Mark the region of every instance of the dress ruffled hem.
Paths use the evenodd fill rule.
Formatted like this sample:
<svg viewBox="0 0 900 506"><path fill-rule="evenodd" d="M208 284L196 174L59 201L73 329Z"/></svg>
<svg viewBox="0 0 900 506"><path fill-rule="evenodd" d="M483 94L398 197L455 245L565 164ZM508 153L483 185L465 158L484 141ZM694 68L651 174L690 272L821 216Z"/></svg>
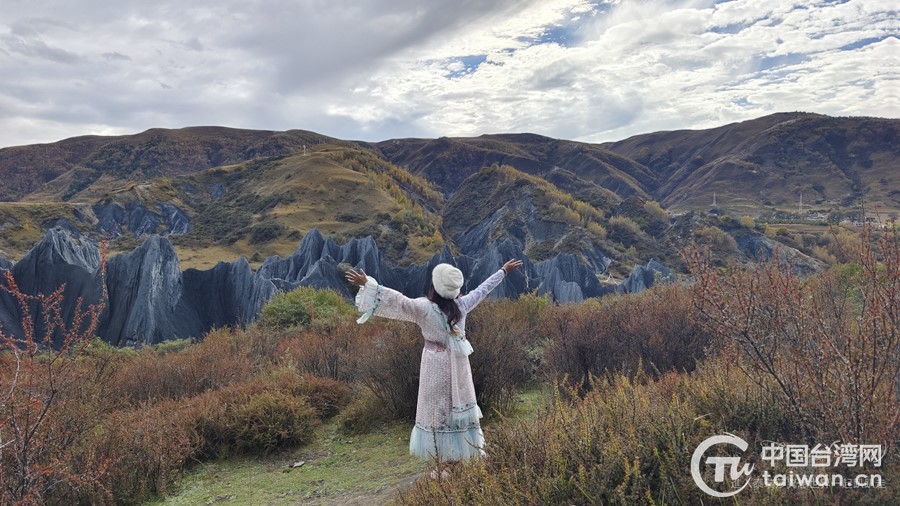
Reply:
<svg viewBox="0 0 900 506"><path fill-rule="evenodd" d="M453 409L450 414L447 421L447 425L450 430L456 430L467 429L480 423L479 421L483 416L479 406L473 402L473 403Z"/></svg>
<svg viewBox="0 0 900 506"><path fill-rule="evenodd" d="M484 447L484 438L482 429L477 425L467 429L446 431L442 430L429 431L418 426L413 427L410 442L410 454L423 459L431 459L437 457L442 461L458 461L485 456Z"/></svg>

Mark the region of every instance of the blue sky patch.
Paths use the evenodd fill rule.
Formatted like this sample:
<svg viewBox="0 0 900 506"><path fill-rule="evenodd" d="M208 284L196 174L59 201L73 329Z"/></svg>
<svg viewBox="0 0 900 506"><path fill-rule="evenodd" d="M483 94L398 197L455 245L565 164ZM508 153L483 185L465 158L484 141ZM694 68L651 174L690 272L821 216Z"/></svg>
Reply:
<svg viewBox="0 0 900 506"><path fill-rule="evenodd" d="M889 38L896 38L896 35L886 35L879 37L865 38L843 46L838 49L844 51L848 51L857 49L876 43L880 42Z"/></svg>
<svg viewBox="0 0 900 506"><path fill-rule="evenodd" d="M798 53L788 53L790 54L765 57L758 57L754 58L754 66L757 70L762 71L781 66L796 65L810 60L807 55Z"/></svg>
<svg viewBox="0 0 900 506"><path fill-rule="evenodd" d="M447 62L447 66L450 66L457 62L462 64L462 69L457 68L451 71L445 76L449 79L458 78L471 73L475 71L480 65L486 61L487 55L470 55L451 59Z"/></svg>
<svg viewBox="0 0 900 506"><path fill-rule="evenodd" d="M563 47L571 47L573 43L574 28L567 26L557 25L559 26L548 27L540 36L536 37L523 36L516 39L519 41L531 45L555 43Z"/></svg>
<svg viewBox="0 0 900 506"><path fill-rule="evenodd" d="M709 31L714 33L725 34L736 34L748 27L753 25L749 22L740 22L722 26L718 26L710 28Z"/></svg>
<svg viewBox="0 0 900 506"><path fill-rule="evenodd" d="M558 26L546 30L540 37L536 39L536 43L540 44L551 43L556 43L564 47L569 47L571 42L572 30L564 26Z"/></svg>

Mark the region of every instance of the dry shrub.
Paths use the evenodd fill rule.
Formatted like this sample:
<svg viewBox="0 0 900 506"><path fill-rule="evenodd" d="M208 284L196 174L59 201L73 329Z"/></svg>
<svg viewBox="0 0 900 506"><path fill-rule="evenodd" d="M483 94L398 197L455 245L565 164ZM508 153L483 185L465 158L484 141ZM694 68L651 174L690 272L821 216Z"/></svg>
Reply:
<svg viewBox="0 0 900 506"><path fill-rule="evenodd" d="M538 505L551 504L582 505L605 504L705 504L711 500L694 483L689 470L692 453L705 438L727 431L752 442L744 461L759 461L758 442L767 440L784 441L787 434L796 434L789 412L778 403L773 403L770 394L732 366L714 359L689 374L670 372L651 382L617 373L610 382L601 382L581 400L574 392L555 394L544 415L536 419L508 423L485 431L489 447L487 457L456 467L450 480L421 480L401 491L396 499L400 505L464 504L481 505L506 504ZM850 490L748 487L737 498L741 504L855 504L865 498L869 504L890 504L890 488Z"/></svg>
<svg viewBox="0 0 900 506"><path fill-rule="evenodd" d="M552 378L566 378L583 384L582 390L587 390L589 386L589 378L592 374L597 375L605 371L609 349L607 342L609 332L602 334L600 330L608 324L601 317L601 305L593 300L579 306L573 305L565 305L552 308L546 315L539 330L547 339L545 350L545 372Z"/></svg>
<svg viewBox="0 0 900 506"><path fill-rule="evenodd" d="M630 218L623 216L615 216L609 219L607 227L608 233L608 237L612 240L619 242L626 246L636 243L641 237L645 236L641 229L640 225Z"/></svg>
<svg viewBox="0 0 900 506"><path fill-rule="evenodd" d="M277 354L279 365L293 367L301 372L343 381L355 381L359 368L359 360L368 348L369 336L369 329L353 322L342 324L328 331L312 330L288 333L279 343Z"/></svg>
<svg viewBox="0 0 900 506"><path fill-rule="evenodd" d="M368 433L382 424L391 420L391 415L384 407L381 400L369 389L364 387L355 392L349 404L339 414L339 426L342 432L354 435Z"/></svg>
<svg viewBox="0 0 900 506"><path fill-rule="evenodd" d="M342 381L309 375L303 375L298 386L292 392L306 397L309 403L316 411L319 417L323 419L333 417L352 400L352 389L350 385Z"/></svg>
<svg viewBox="0 0 900 506"><path fill-rule="evenodd" d="M821 240L823 252L827 259L833 259L837 262L844 263L848 263L853 261L854 253L859 251L863 248L861 235L846 228L832 225L828 228L830 233L822 236Z"/></svg>
<svg viewBox="0 0 900 506"><path fill-rule="evenodd" d="M312 430L317 424L316 412L303 397L295 397L287 393L275 391L251 395L242 403L233 405L231 425L234 429L234 447L238 453L267 454L280 447L290 447L310 442L312 435Z"/></svg>
<svg viewBox="0 0 900 506"><path fill-rule="evenodd" d="M192 462L238 454L266 454L284 447L291 447L309 442L318 423L319 413L345 401L349 386L335 381L300 376L293 372L279 371L251 381L205 392L193 397L142 405L105 414L88 437L76 440L63 452L57 464L65 468L54 491L55 502L66 504L81 503L92 504L117 502L134 503L165 494L177 483L185 466ZM305 392L313 393L320 404L318 410L309 404ZM87 481L79 477L96 475L103 470L100 480Z"/></svg>
<svg viewBox="0 0 900 506"><path fill-rule="evenodd" d="M367 324L367 332L370 336L371 344L360 350L359 381L370 390L381 403L381 408L397 419L412 420L415 416L418 391L420 361L423 350L423 339L419 327L409 323L383 320Z"/></svg>
<svg viewBox="0 0 900 506"><path fill-rule="evenodd" d="M547 369L554 379L566 378L581 385L581 391L589 389L588 376L602 376L619 370L633 376L642 365L655 375L668 371L691 371L711 340L709 332L691 319L692 305L691 293L683 287L675 285L661 285L639 294L611 297L578 305L569 305L550 308L540 327L549 340L545 353Z"/></svg>
<svg viewBox="0 0 900 506"><path fill-rule="evenodd" d="M11 271L0 272L0 296L18 313L20 333L0 327L0 354L4 355L5 368L0 377L0 503L36 504L44 502L62 476L70 474L65 465L56 465L60 455L70 444L90 428L90 422L71 416L71 409L66 409L67 416L60 416L62 400L72 401L72 395L84 379L78 366L78 361L94 337L107 301L105 278L106 266L106 250L103 242L100 249L100 265L95 278L101 289L100 299L90 305L80 296L68 312L66 284L62 284L51 293L27 294L20 289ZM83 482L100 480L104 468L98 468L79 478Z"/></svg>
<svg viewBox="0 0 900 506"><path fill-rule="evenodd" d="M889 451L896 440L896 425L900 415L897 381L900 376L900 335L897 328L900 317L900 243L896 230L884 233L874 248L870 229L863 229L861 239L850 244L855 250L843 252L855 263L838 266L805 281L795 275L789 265L774 260L751 271L733 270L722 272L711 267L708 256L695 249L691 254L691 266L697 279L695 291L700 322L726 342L735 345L742 354L741 364L747 375L776 394L801 424L806 441L835 441L881 444Z"/></svg>
<svg viewBox="0 0 900 506"><path fill-rule="evenodd" d="M282 373L257 378L250 382L235 385L209 392L185 401L185 406L179 415L189 420L197 437L196 455L199 460L238 454L266 454L280 447L295 446L309 442L318 423L319 412L312 406L302 392L317 389L315 385L309 386L309 380L292 373Z"/></svg>
<svg viewBox="0 0 900 506"><path fill-rule="evenodd" d="M722 258L727 258L740 251L735 239L732 236L716 226L708 226L696 231L695 234L699 243L706 245L715 253L718 262L722 262Z"/></svg>
<svg viewBox="0 0 900 506"><path fill-rule="evenodd" d="M467 316L466 333L474 349L470 358L476 395L480 406L486 414L493 410L506 411L513 399L516 390L534 378L534 366L528 353L537 346L536 326L544 309L549 305L549 300L531 296L527 296L517 301L508 300L486 301L478 309Z"/></svg>
<svg viewBox="0 0 900 506"><path fill-rule="evenodd" d="M188 397L249 379L258 371L254 362L242 345L243 332L224 329L209 332L202 342L190 345L180 351L161 353L155 347L146 347L139 351L126 367L121 368L115 379L123 396L133 403Z"/></svg>
<svg viewBox="0 0 900 506"><path fill-rule="evenodd" d="M106 471L101 483L84 484L77 481L63 482L56 492L55 502L63 504L136 503L165 494L177 483L194 450L195 442L190 421L176 415L181 411L181 404L170 401L154 406L145 405L140 408L110 413L103 418L98 429L69 455L76 475L90 475L94 469L102 468Z"/></svg>
<svg viewBox="0 0 900 506"><path fill-rule="evenodd" d="M277 361L279 346L284 337L284 333L276 329L268 328L262 325L250 325L246 329L233 332L234 339L238 342L235 343L237 348L248 355L257 365L261 370Z"/></svg>
<svg viewBox="0 0 900 506"><path fill-rule="evenodd" d="M87 468L79 463L92 453L96 453L96 449L84 446L84 441L99 428L103 416L119 407L121 403L115 392L115 386L109 381L112 369L105 369L110 365L94 360L81 360L70 365L68 381L58 385L54 397L53 408L37 431L32 435L39 460L32 463L41 470L41 475L45 480L41 490L42 502L59 502L54 498L71 494L72 489L93 497L92 503L103 501L110 497L109 472L116 463L102 455L98 455ZM52 388L47 385L42 386L32 377L31 389ZM12 457L10 453L3 457Z"/></svg>

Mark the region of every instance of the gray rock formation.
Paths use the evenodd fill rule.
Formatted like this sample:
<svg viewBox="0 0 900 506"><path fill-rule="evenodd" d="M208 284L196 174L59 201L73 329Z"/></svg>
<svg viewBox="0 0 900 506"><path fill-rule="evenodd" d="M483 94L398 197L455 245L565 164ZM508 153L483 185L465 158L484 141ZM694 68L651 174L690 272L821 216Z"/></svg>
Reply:
<svg viewBox="0 0 900 506"><path fill-rule="evenodd" d="M553 300L563 303L575 302L613 292L614 289L602 287L593 271L589 267L579 264L573 255L560 255L534 265L524 254L520 246L513 240L503 239L486 246L479 257L463 255L454 258L447 246L425 264L396 269L386 266L372 238L352 240L343 246L338 246L329 239L324 239L318 231L312 230L304 238L297 253L285 259L269 258L259 272L265 277L277 278L280 287L305 286L334 289L348 296L349 291L337 268L337 263L345 263L364 270L386 286L390 286L410 297L417 297L425 294L430 283L432 267L440 263L448 263L459 267L466 279L462 292L471 291L510 259L523 259L525 266L514 272L490 294L490 298L514 298L537 289L538 294L549 294ZM294 284L286 286L285 281Z"/></svg>
<svg viewBox="0 0 900 506"><path fill-rule="evenodd" d="M805 254L794 248L785 245L765 235L746 233L737 233L733 235L742 254L752 261L759 262L771 260L777 255L780 262L788 263L796 274L803 276L810 275L825 268L824 262Z"/></svg>
<svg viewBox="0 0 900 506"><path fill-rule="evenodd" d="M539 263L537 267L538 274L541 279L541 285L537 293L542 295L549 293L555 301L574 303L580 302L587 298L600 296L615 292L615 287L601 285L595 274L590 269L578 262L574 255L560 254L553 258Z"/></svg>
<svg viewBox="0 0 900 506"><path fill-rule="evenodd" d="M183 296L183 280L179 260L169 240L153 235L131 253L114 256L108 262L108 284L109 290L108 317L100 333L109 342L116 345L132 345L200 335L204 329L199 315L188 303Z"/></svg>
<svg viewBox="0 0 900 506"><path fill-rule="evenodd" d="M92 210L98 221L96 229L112 237L117 237L122 234L122 230L121 225L125 223L125 212L124 208L117 204L96 204L92 206Z"/></svg>
<svg viewBox="0 0 900 506"><path fill-rule="evenodd" d="M525 250L528 244L547 241L559 242L559 238L567 237L572 227L564 223L540 219L535 212L535 205L529 198L513 201L495 211L467 230L468 223L455 223L455 217L450 213L445 214L445 225L456 243L464 254L480 258L486 254L490 254L489 250L494 241L489 238L501 237L515 245L520 252ZM579 248L590 268L603 272L612 261L598 248ZM465 205L456 202L455 205Z"/></svg>
<svg viewBox="0 0 900 506"><path fill-rule="evenodd" d="M241 326L255 320L264 305L277 291L271 280L264 279L254 273L246 259L242 258L232 263L220 262L210 270L186 269L183 274L184 288L183 295L188 305L193 308L202 321L204 329L229 326Z"/></svg>
<svg viewBox="0 0 900 506"><path fill-rule="evenodd" d="M182 273L178 258L168 239L153 235L131 253L118 255L108 259L106 278L108 297L98 333L104 340L118 346L156 343L170 339L200 336L213 327L244 324L255 319L264 304L276 291L274 283L253 273L245 259L230 263L221 262L207 272L190 269ZM75 310L78 297L83 297L85 305L96 303L102 298L103 290L99 272L100 256L97 246L79 234L58 228L52 230L26 256L12 267L12 273L21 290L27 294L49 293L65 284L65 301L62 309L63 317L68 321ZM21 311L16 301L6 293L0 293L0 323L6 331L22 336ZM39 335L43 333L41 318L35 318ZM33 304L28 308L34 316L39 314L37 306Z"/></svg>
<svg viewBox="0 0 900 506"><path fill-rule="evenodd" d="M112 237L117 237L122 234L124 226L137 237L147 236L158 233L164 235L188 233L192 227L192 223L188 215L176 206L168 203L157 203L158 212L151 211L142 204L135 202L131 202L123 206L118 203L96 204L91 207L97 219L96 229Z"/></svg>
<svg viewBox="0 0 900 506"><path fill-rule="evenodd" d="M311 229L303 239L297 251L289 257L283 258L276 256L267 258L259 270L260 278L273 280L282 288L294 286L309 286L334 289L349 297L350 293L337 267L338 263L346 263L363 269L369 274L388 286L397 286L398 277L385 263L373 239L369 237L362 239L353 239L344 245L338 246L331 237L324 238L317 229Z"/></svg>
<svg viewBox="0 0 900 506"><path fill-rule="evenodd" d="M83 298L85 306L94 303L100 299L102 294L102 285L99 280L100 252L96 245L88 239L59 228L49 230L40 242L10 269L20 290L26 294L50 294L61 286L65 285L64 294L65 303L61 308L61 315L65 321L70 321L76 309L76 302L79 297ZM5 292L0 292L0 323L5 331L22 337L21 309L17 301ZM42 336L46 335L44 321L37 302L31 302L28 309L34 320L36 335ZM61 336L57 335L52 338L57 344Z"/></svg>
<svg viewBox="0 0 900 506"><path fill-rule="evenodd" d="M6 270L10 270L13 266L15 264L6 258L0 257L0 271Z"/></svg>
<svg viewBox="0 0 900 506"><path fill-rule="evenodd" d="M243 325L256 319L264 304L278 291L303 286L334 289L348 297L352 295L337 266L342 263L361 268L384 284L412 297L424 296L434 266L443 262L458 266L466 277L465 292L473 289L510 259L518 258L524 260L524 267L512 273L489 296L493 298L514 297L533 291L550 296L559 303L577 302L617 291L615 287L602 285L591 268L579 262L574 256L563 254L535 264L528 260L515 240L506 239L487 245L477 257L463 255L454 257L446 247L425 264L396 268L386 265L373 238L354 239L341 246L312 229L303 239L295 253L287 258L269 257L255 274L245 258L229 263L221 262L209 270L186 269L183 273L175 251L167 238L153 234L131 253L116 255L107 261L106 283L108 298L98 334L112 344L121 346L154 343L170 339L201 336L212 327ZM73 315L77 297L83 297L86 305L98 302L104 293L99 271L100 255L97 245L78 233L55 227L21 260L10 268L22 291L30 294L49 293L65 283L64 318ZM638 265L619 290L632 293L646 288L672 274L663 266L652 260L646 267ZM21 335L20 312L16 300L0 292L0 323L6 331ZM117 215L115 208L109 208L109 216Z"/></svg>
<svg viewBox="0 0 900 506"><path fill-rule="evenodd" d="M655 284L663 282L673 282L675 278L673 273L669 269L658 262L654 259L651 259L646 266L637 265L623 282L619 286L618 293L637 293L645 290L651 287Z"/></svg>
<svg viewBox="0 0 900 506"><path fill-rule="evenodd" d="M167 229L167 234L185 234L191 231L192 227L192 223L188 215L176 206L166 203L158 203L157 206L164 219Z"/></svg>

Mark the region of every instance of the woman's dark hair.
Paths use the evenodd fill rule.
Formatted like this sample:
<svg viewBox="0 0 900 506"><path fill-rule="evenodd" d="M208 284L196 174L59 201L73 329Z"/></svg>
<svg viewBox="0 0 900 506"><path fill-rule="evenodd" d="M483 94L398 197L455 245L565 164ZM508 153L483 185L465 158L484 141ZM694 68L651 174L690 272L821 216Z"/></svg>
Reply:
<svg viewBox="0 0 900 506"><path fill-rule="evenodd" d="M435 291L433 283L430 283L427 291L427 298L438 305L439 308L447 318L448 326L452 329L454 324L456 324L461 319L462 315L460 310L455 300L444 298Z"/></svg>

